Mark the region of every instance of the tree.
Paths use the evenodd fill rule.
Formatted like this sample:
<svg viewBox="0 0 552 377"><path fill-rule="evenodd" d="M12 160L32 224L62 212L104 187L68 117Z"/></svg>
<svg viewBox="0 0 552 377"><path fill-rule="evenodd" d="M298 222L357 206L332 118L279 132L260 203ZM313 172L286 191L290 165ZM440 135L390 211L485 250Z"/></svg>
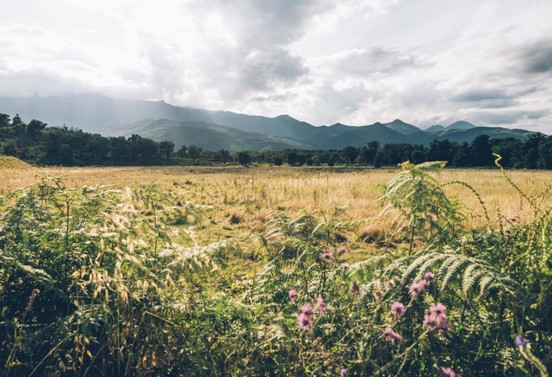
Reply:
<svg viewBox="0 0 552 377"><path fill-rule="evenodd" d="M187 152L189 157L194 161L199 157L203 149L199 147L194 145L190 145L188 148Z"/></svg>
<svg viewBox="0 0 552 377"><path fill-rule="evenodd" d="M47 124L42 122L38 120L32 119L29 123L26 128L28 133L33 139L41 132L46 128Z"/></svg>
<svg viewBox="0 0 552 377"><path fill-rule="evenodd" d="M175 146L173 142L169 141L163 141L159 143L159 152L162 158L169 160L174 150Z"/></svg>
<svg viewBox="0 0 552 377"><path fill-rule="evenodd" d="M491 166L494 162L489 136L485 134L477 136L471 143L470 149L472 160L472 166Z"/></svg>
<svg viewBox="0 0 552 377"><path fill-rule="evenodd" d="M351 146L347 146L343 151L344 156L345 156L350 164L353 164L355 161L359 153L359 152L356 148Z"/></svg>
<svg viewBox="0 0 552 377"><path fill-rule="evenodd" d="M183 158L188 157L187 151L187 147L184 145L180 147L177 152L178 157Z"/></svg>
<svg viewBox="0 0 552 377"><path fill-rule="evenodd" d="M6 127L10 125L10 117L9 115L0 113L0 128L2 128Z"/></svg>
<svg viewBox="0 0 552 377"><path fill-rule="evenodd" d="M282 165L284 161L282 157L278 156L274 157L273 161L274 165L279 166L281 166Z"/></svg>
<svg viewBox="0 0 552 377"><path fill-rule="evenodd" d="M250 164L252 160L250 155L249 152L248 152L240 151L242 152L238 152L237 155L236 159L239 164L243 166L246 166Z"/></svg>

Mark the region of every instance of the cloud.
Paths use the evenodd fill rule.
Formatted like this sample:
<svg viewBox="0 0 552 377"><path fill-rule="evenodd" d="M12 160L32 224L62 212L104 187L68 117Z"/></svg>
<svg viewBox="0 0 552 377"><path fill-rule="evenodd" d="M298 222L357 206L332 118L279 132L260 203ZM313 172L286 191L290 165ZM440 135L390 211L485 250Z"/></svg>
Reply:
<svg viewBox="0 0 552 377"><path fill-rule="evenodd" d="M552 39L544 39L531 44L522 49L518 56L521 61L523 71L527 73L538 74L552 72Z"/></svg>
<svg viewBox="0 0 552 377"><path fill-rule="evenodd" d="M396 73L403 69L416 67L417 63L413 55L396 50L379 47L374 47L368 50L360 49L346 50L320 60L319 65L324 65L331 70L340 74L364 76L377 73L387 74Z"/></svg>
<svg viewBox="0 0 552 377"><path fill-rule="evenodd" d="M499 112L491 111L474 111L467 114L469 118L478 124L485 125L494 125L498 126L505 125L509 125L526 122L527 121L533 121L540 120L550 115L551 111L548 109L537 109L535 110L529 110L525 111L517 110L511 110Z"/></svg>

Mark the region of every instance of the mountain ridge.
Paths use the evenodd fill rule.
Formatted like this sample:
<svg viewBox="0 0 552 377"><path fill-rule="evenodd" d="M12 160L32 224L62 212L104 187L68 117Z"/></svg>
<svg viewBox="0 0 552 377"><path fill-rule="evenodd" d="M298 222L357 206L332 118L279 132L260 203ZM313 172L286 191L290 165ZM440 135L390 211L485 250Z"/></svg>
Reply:
<svg viewBox="0 0 552 377"><path fill-rule="evenodd" d="M371 125L353 126L337 123L327 126L315 126L285 114L272 117L176 106L162 101L153 101L114 99L101 94L83 93L84 94L50 97L0 97L0 113L12 115L18 114L25 119L39 119L53 126L63 125L109 136L129 136L133 133L159 141L164 136L177 145L196 145L204 148L218 146L222 149L241 148L245 150L298 148L311 149L339 149L349 146L362 146L372 141L383 143L429 144L434 140L447 138L451 141L467 142L484 133L491 138L513 137L522 140L533 132L525 130L515 130L499 127L480 127L461 119L447 126L436 125L424 130L398 119L385 123L377 122ZM136 122L142 122L142 127L135 128ZM212 144L208 138L212 138L218 142ZM154 123L159 120L165 121L160 123Z"/></svg>

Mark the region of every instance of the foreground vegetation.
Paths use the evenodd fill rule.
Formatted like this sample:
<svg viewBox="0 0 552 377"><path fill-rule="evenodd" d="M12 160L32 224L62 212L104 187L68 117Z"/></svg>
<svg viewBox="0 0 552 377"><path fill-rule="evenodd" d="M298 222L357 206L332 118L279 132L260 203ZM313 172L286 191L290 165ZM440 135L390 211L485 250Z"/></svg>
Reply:
<svg viewBox="0 0 552 377"><path fill-rule="evenodd" d="M368 375L372 376L421 375L546 375L551 366L552 225L549 180L534 173L504 175L497 191L499 172L480 172L478 179L493 175L492 181L472 181L473 173L449 172L436 176L440 163L417 165L405 163L399 171L371 173L352 171L333 173L324 170L288 171L240 170L236 172L193 171L185 177L162 169L156 178L135 170L136 181L160 181L158 185L104 186L89 186L73 190L69 182L83 183L83 171L68 171L66 180L46 178L21 190L5 187L0 222L0 367L6 375ZM512 208L498 211L493 201L498 190ZM22 187L27 183L14 171L4 175ZM115 180L100 170L95 180Z"/></svg>

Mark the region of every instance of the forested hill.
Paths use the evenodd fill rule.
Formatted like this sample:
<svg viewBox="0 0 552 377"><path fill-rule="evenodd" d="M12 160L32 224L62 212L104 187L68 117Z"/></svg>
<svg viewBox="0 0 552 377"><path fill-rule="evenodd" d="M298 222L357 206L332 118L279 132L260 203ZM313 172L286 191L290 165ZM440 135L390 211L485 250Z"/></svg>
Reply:
<svg viewBox="0 0 552 377"><path fill-rule="evenodd" d="M214 144L214 148L210 150L194 145L184 145L176 149L172 141L155 141L135 134L128 137L120 136L107 137L64 127L50 127L42 121L34 120L26 123L18 116L11 117L0 113L0 154L14 156L32 164L75 166L98 165L137 165L238 163L244 165L252 163L264 163L277 165L288 164L292 166L307 165L349 165L392 166L407 160L417 163L439 160L448 162L449 166L462 167L492 166L494 159L492 152L502 155L502 165L506 167L540 169L552 169L552 137L537 133L533 133L523 140L513 138L491 139L485 134L478 135L471 143L466 142L460 143L443 139L435 139L429 145L398 143L381 144L375 140L359 147L348 146L342 149L320 150L293 148L278 151L268 150L231 152Z"/></svg>
<svg viewBox="0 0 552 377"><path fill-rule="evenodd" d="M115 99L99 94L81 94L53 97L0 97L0 113L18 114L25 119L38 119L52 126L65 126L108 136L130 136L134 134L160 142L168 139L178 148L184 145L196 145L204 149L224 149L233 152L242 150L325 149L342 149L348 146L359 148L375 140L381 144L422 144L427 146L435 139L470 143L478 136L485 134L491 139L511 137L524 140L533 132L499 127L483 127L460 120L449 125L436 125L424 130L398 119L385 123L380 122L359 126L352 126L339 123L318 127L286 115L269 117L175 106L162 101L148 101Z"/></svg>

